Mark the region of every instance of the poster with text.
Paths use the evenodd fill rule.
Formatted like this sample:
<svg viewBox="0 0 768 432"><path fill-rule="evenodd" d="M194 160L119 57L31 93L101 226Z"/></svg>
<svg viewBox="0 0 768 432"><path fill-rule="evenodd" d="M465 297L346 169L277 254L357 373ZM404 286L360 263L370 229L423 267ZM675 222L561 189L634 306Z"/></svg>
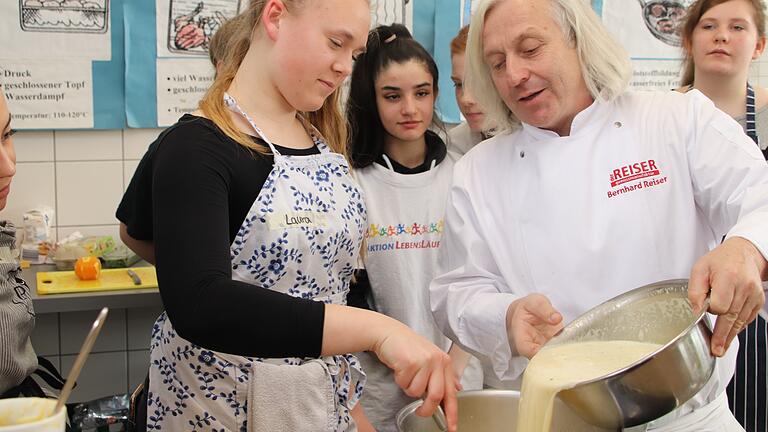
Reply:
<svg viewBox="0 0 768 432"><path fill-rule="evenodd" d="M196 110L199 101L213 82L214 74L213 67L208 59L180 59L166 58L157 60L156 70L157 86L157 126L168 126L173 124L184 114Z"/></svg>
<svg viewBox="0 0 768 432"><path fill-rule="evenodd" d="M0 76L11 115L14 129L47 129L90 128L94 126L93 103L93 83L91 79L91 65L89 61L80 61L58 62L56 69L49 67L48 61L27 61L16 63L5 61L0 65Z"/></svg>

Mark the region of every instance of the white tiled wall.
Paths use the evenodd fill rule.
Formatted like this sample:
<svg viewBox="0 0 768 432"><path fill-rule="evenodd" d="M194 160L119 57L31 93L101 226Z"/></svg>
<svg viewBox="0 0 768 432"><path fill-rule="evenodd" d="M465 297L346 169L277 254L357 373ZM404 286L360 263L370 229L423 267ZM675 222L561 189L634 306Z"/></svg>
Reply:
<svg viewBox="0 0 768 432"><path fill-rule="evenodd" d="M1 219L10 219L20 226L23 212L39 205L47 205L55 209L53 236L60 239L78 230L84 235L110 235L118 239L118 222L115 216L116 207L140 159L160 131L153 129L108 131L70 131L20 132L14 137L17 156L17 171L8 205L0 215ZM128 393L144 380L149 366L149 340L152 324L161 311L159 307L139 309L112 309L69 401L80 402L115 394ZM38 314L32 341L38 355L46 356L66 377L97 311Z"/></svg>
<svg viewBox="0 0 768 432"><path fill-rule="evenodd" d="M768 53L759 60L754 62L750 70L750 81L764 87L768 87Z"/></svg>
<svg viewBox="0 0 768 432"><path fill-rule="evenodd" d="M152 326L156 318L162 311L160 307L127 309L112 309L93 348L70 399L71 402L81 402L117 394L131 393L145 378L149 367L149 343ZM47 358L66 377L98 311L37 314L32 340L36 353Z"/></svg>
<svg viewBox="0 0 768 432"><path fill-rule="evenodd" d="M23 212L39 205L48 205L55 210L53 235L58 239L78 230L85 235L112 235L117 237L118 223L114 215L118 203L140 159L148 146L160 132L155 129L128 129L105 131L66 131L20 132L14 137L17 154L17 173L14 180L8 206L3 211L2 218L11 220L20 226Z"/></svg>

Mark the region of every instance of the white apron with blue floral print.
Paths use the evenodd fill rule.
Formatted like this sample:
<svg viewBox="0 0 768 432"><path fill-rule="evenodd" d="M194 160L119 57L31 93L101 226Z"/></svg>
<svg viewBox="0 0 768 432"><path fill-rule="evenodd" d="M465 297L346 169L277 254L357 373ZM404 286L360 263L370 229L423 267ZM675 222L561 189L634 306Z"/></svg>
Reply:
<svg viewBox="0 0 768 432"><path fill-rule="evenodd" d="M228 94L224 98L229 107L244 116L274 153L274 166L231 246L232 278L254 284L254 289L269 289L326 303L345 304L350 280L357 261L366 222L366 209L360 189L350 175L347 163L341 155L330 152L323 140L310 125L305 124L321 154L308 156L282 156L249 117ZM294 367L313 361L321 361L330 381L331 418L328 425L314 425L310 430L350 431L356 429L349 413L361 396L365 378L356 358L351 355L339 355L317 359L288 358L266 359L230 355L212 351L189 342L176 333L167 315L163 313L153 326L147 424L150 431L246 431L255 429L246 419L259 423L259 417L275 415L274 407L249 406L247 398L257 362Z"/></svg>

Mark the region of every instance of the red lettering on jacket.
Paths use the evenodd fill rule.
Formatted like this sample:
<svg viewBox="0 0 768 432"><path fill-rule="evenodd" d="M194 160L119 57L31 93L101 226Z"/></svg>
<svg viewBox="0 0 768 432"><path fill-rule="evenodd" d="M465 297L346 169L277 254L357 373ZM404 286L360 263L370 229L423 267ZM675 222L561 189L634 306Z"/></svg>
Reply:
<svg viewBox="0 0 768 432"><path fill-rule="evenodd" d="M620 185L624 183L644 178L657 176L661 173L656 164L655 160L650 159L645 161L637 162L613 169L609 177L611 186L612 188Z"/></svg>

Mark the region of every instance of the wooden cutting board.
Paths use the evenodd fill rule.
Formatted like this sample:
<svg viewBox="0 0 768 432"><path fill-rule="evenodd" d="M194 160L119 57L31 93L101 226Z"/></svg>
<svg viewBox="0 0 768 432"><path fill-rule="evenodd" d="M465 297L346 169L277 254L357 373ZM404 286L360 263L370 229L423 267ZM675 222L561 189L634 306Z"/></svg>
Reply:
<svg viewBox="0 0 768 432"><path fill-rule="evenodd" d="M158 284L155 267L130 267L141 279L141 284L136 285L127 272L128 268L103 269L98 280L80 280L73 271L37 272L37 291L38 295L84 292L136 289L157 288Z"/></svg>

